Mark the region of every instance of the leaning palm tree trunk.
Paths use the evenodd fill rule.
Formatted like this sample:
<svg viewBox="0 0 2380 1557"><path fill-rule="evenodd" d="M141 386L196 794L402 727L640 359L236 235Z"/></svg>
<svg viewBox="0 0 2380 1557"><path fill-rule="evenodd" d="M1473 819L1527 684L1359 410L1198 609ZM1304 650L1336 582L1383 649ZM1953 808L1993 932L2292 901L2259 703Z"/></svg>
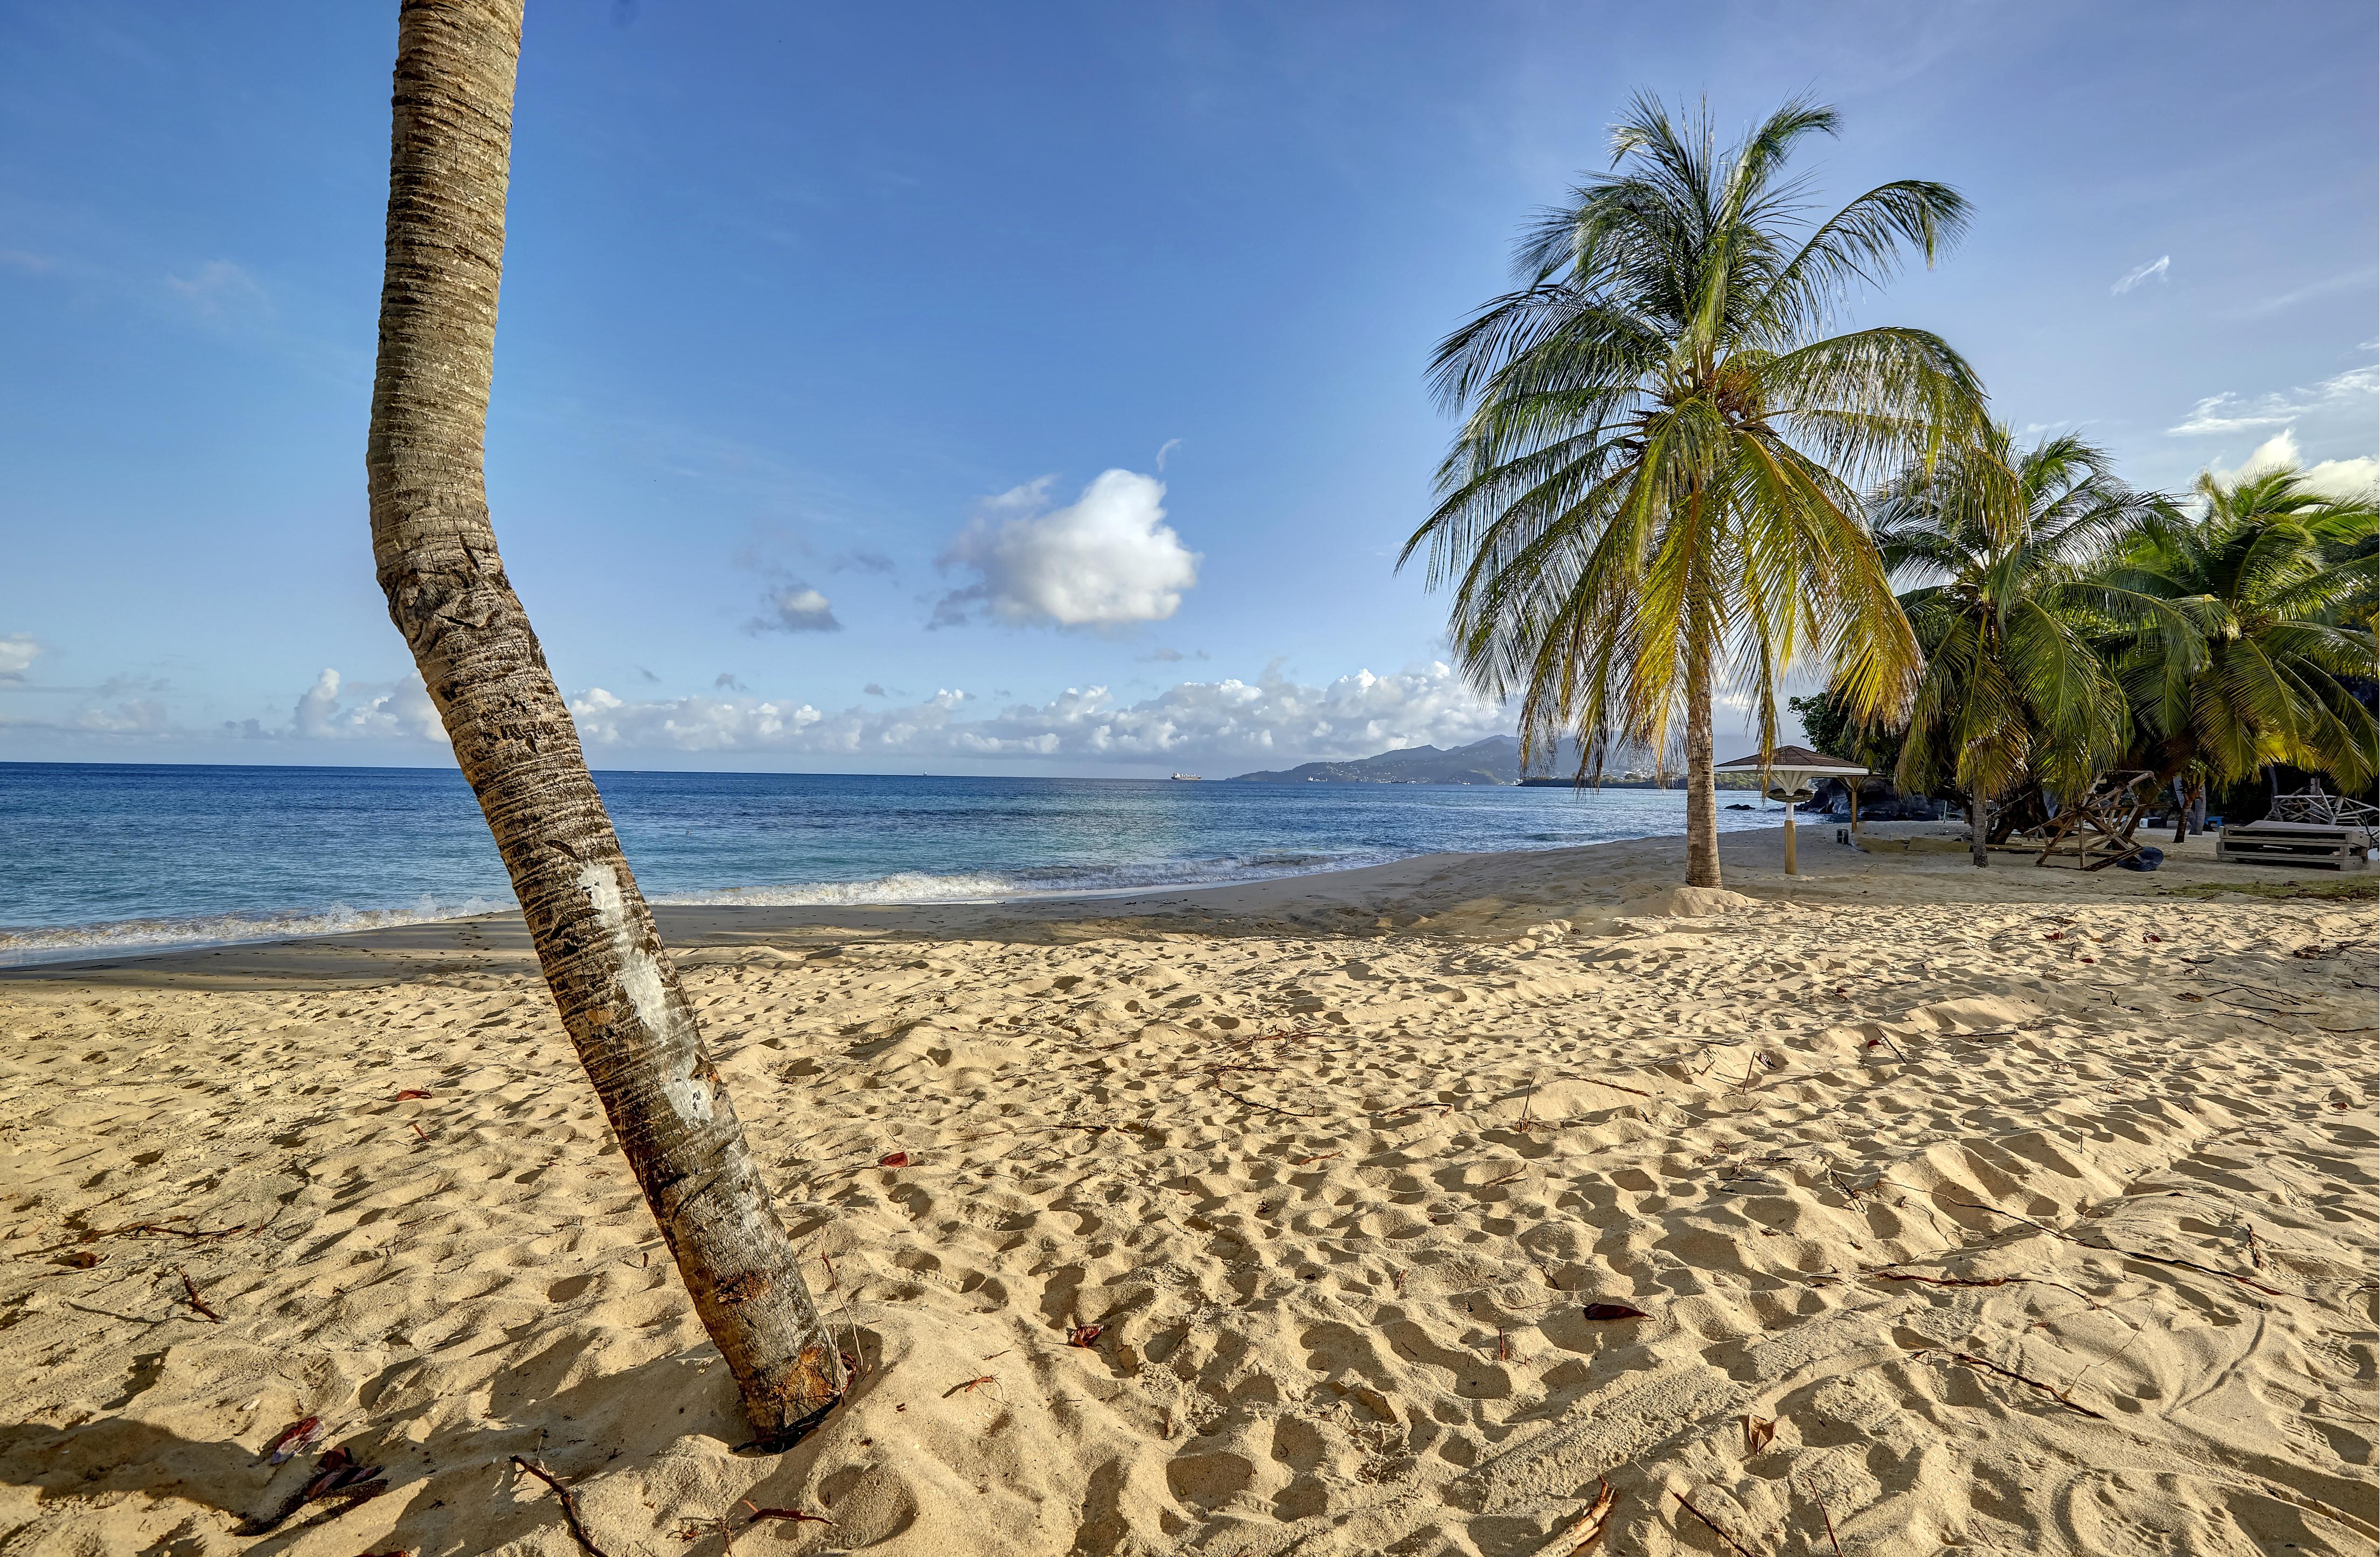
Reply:
<svg viewBox="0 0 2380 1557"><path fill-rule="evenodd" d="M482 442L492 377L522 0L405 0L400 16L385 271L367 462L377 574L504 861L561 1017L669 1245L701 1320L731 1367L757 1436L780 1441L833 1402L842 1382L841 1362L799 1273L797 1261L587 767L575 727L500 560L483 490Z"/></svg>

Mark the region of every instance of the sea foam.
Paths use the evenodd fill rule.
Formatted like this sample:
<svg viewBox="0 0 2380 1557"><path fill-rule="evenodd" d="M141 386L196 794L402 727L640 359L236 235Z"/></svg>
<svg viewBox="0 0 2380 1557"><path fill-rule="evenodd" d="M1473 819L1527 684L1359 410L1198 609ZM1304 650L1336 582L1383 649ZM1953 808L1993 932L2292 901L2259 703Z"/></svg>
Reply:
<svg viewBox="0 0 2380 1557"><path fill-rule="evenodd" d="M336 935L475 916L511 909L512 901L477 898L443 902L423 898L408 907L358 910L343 905L280 912L230 912L210 915L140 918L77 926L18 928L0 927L0 966L80 960L120 953L147 952Z"/></svg>

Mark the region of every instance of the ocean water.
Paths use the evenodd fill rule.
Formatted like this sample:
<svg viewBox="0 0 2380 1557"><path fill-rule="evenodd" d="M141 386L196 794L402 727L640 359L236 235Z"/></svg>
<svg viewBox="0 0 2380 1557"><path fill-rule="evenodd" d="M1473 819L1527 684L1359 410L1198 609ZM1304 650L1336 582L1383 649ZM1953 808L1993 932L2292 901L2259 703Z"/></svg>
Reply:
<svg viewBox="0 0 2380 1557"><path fill-rule="evenodd" d="M1543 849L1683 831L1682 791L1463 786L1280 784L1055 778L604 772L596 776L641 887L655 902L773 905L978 899L1225 882L1365 865L1430 851ZM335 932L509 909L509 883L468 788L455 770L0 763L0 964ZM1721 813L1722 827L1777 826L1773 809Z"/></svg>

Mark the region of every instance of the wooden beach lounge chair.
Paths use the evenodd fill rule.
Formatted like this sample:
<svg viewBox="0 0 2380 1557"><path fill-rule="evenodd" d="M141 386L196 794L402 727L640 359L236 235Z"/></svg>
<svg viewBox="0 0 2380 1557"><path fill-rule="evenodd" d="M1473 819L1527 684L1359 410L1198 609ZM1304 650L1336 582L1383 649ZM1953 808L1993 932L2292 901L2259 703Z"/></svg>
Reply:
<svg viewBox="0 0 2380 1557"><path fill-rule="evenodd" d="M2380 808L2322 791L2318 785L2305 792L2277 797L2265 821L2223 827L2218 839L2217 859L2226 863L2268 864L2341 871L2364 870L2380 853Z"/></svg>
<svg viewBox="0 0 2380 1557"><path fill-rule="evenodd" d="M2045 843L2034 863L2046 866L2053 858L2071 857L2082 871L2096 871L2140 855L2143 848L2131 838L2148 806L2149 795L2145 789L2154 775L2146 771L2119 771L2102 776L2084 794L2067 803L2047 826Z"/></svg>

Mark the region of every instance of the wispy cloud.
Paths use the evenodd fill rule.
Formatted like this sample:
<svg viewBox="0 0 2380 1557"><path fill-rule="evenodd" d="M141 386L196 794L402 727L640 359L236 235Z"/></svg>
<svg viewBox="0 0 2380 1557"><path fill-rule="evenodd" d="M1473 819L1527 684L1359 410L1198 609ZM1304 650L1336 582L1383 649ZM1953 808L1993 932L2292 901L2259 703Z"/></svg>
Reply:
<svg viewBox="0 0 2380 1557"><path fill-rule="evenodd" d="M2263 300L2242 310L2238 317L2244 319L2263 318L2317 297L2351 290L2369 291L2375 279L2380 279L2380 267L2366 266L2320 280Z"/></svg>
<svg viewBox="0 0 2380 1557"><path fill-rule="evenodd" d="M2153 278L2161 282L2167 278L2171 257L2168 255L2136 267L2122 277L2111 286L2111 296L2122 296Z"/></svg>
<svg viewBox="0 0 2380 1557"><path fill-rule="evenodd" d="M203 264L193 276L166 275L165 285L197 316L212 322L224 322L237 316L271 313L271 299L264 287L242 267L228 260L217 260Z"/></svg>
<svg viewBox="0 0 2380 1557"><path fill-rule="evenodd" d="M2380 368L2366 367L2350 370L2314 384L2248 398L2228 391L2198 401L2188 417L2167 431L2173 436L2211 436L2286 426L2312 413L2340 410L2380 392Z"/></svg>

